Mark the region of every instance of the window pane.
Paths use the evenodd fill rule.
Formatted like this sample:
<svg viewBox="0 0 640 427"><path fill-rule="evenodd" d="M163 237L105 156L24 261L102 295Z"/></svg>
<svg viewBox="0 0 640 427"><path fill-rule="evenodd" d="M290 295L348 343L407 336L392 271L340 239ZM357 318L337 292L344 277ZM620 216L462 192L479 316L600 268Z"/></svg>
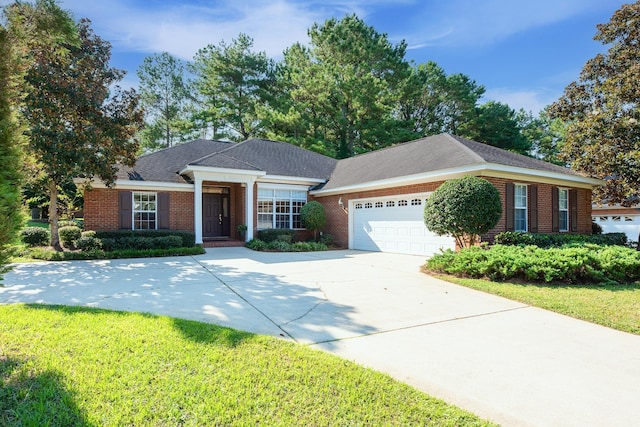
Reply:
<svg viewBox="0 0 640 427"><path fill-rule="evenodd" d="M514 212L515 217L514 220L514 225L515 231L519 231L526 232L527 230L527 213L526 209L515 209Z"/></svg>
<svg viewBox="0 0 640 427"><path fill-rule="evenodd" d="M561 211L559 214L559 227L560 231L568 231L568 211L564 210L566 211Z"/></svg>
<svg viewBox="0 0 640 427"><path fill-rule="evenodd" d="M514 190L514 207L517 208L526 208L527 204L527 187L523 185L515 185Z"/></svg>

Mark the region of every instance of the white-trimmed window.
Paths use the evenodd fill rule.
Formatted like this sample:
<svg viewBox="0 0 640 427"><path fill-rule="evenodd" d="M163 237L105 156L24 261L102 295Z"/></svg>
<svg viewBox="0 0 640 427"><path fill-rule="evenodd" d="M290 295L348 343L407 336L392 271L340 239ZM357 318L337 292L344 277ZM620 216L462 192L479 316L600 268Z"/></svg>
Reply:
<svg viewBox="0 0 640 427"><path fill-rule="evenodd" d="M528 205L527 204L527 186L522 184L514 184L514 231L526 232L528 231L527 216Z"/></svg>
<svg viewBox="0 0 640 427"><path fill-rule="evenodd" d="M569 231L569 190L560 188L558 191L558 224L560 232L564 232Z"/></svg>
<svg viewBox="0 0 640 427"><path fill-rule="evenodd" d="M133 220L132 222L134 230L153 230L157 229L157 193L145 192L132 192L133 202L133 207L132 212Z"/></svg>
<svg viewBox="0 0 640 427"><path fill-rule="evenodd" d="M302 229L300 214L300 210L307 200L307 192L303 190L296 190L273 188L258 188L258 223L257 225L259 229Z"/></svg>

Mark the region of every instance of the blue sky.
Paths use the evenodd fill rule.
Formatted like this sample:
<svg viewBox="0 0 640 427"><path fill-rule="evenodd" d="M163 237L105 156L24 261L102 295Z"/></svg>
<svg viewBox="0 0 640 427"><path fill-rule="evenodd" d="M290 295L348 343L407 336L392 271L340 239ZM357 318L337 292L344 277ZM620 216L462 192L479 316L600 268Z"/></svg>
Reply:
<svg viewBox="0 0 640 427"><path fill-rule="evenodd" d="M584 63L606 47L593 40L597 23L607 23L612 14L625 2L620 0L326 0L110 0L104 1L62 0L58 3L79 18L86 17L92 20L96 33L113 44L112 65L128 71L123 86L137 86L136 70L145 56L166 51L184 60L190 60L196 51L204 46L230 40L243 31L253 37L255 50L262 50L275 59L282 58L282 51L296 41L307 42L307 29L314 23L355 13L379 32L387 33L390 40L396 43L404 39L408 43L407 59L420 63L433 59L448 73L464 73L486 88L485 100L495 100L536 113L561 95L565 86L576 79ZM0 5L9 4L8 0L0 0Z"/></svg>

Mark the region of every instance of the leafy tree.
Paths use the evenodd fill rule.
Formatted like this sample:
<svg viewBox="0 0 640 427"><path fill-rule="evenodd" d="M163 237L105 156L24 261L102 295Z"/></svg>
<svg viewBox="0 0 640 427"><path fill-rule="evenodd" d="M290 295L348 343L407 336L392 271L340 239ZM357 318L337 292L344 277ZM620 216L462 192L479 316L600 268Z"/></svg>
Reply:
<svg viewBox="0 0 640 427"><path fill-rule="evenodd" d="M309 29L310 48L297 43L285 51L282 72L287 78L289 102L280 102L281 120L286 124L280 128L296 131L303 144L314 144L318 141L326 141L325 152L341 158L383 147L405 139L402 124L392 114L397 104L398 88L410 71L404 59L406 44L391 45L385 34L380 34L354 15L339 20L330 18L323 25L315 24Z"/></svg>
<svg viewBox="0 0 640 427"><path fill-rule="evenodd" d="M314 235L314 240L317 240L317 232L323 228L326 222L325 210L322 204L316 201L311 201L302 206L300 213L302 222L304 226L308 229L313 231Z"/></svg>
<svg viewBox="0 0 640 427"><path fill-rule="evenodd" d="M469 247L475 245L478 241L478 237L492 229L499 221L502 211L502 206L498 190L489 182L484 179L472 176L467 176L462 178L449 180L442 184L426 201L424 212L425 224L429 230L439 235L453 235L459 247Z"/></svg>
<svg viewBox="0 0 640 427"><path fill-rule="evenodd" d="M24 128L17 113L24 94L24 72L32 64L35 55L45 50L60 53L61 49L55 48L57 42L64 40L70 42L74 41L75 27L73 21L68 13L60 8L54 1L38 0L34 4L17 2L10 4L3 9L4 22L0 27L0 163L2 167L0 171L0 238L0 276L7 271L9 247L15 240L24 220L21 205L21 183L25 176L21 172L26 165L23 148L26 142L23 133Z"/></svg>
<svg viewBox="0 0 640 427"><path fill-rule="evenodd" d="M475 118L476 108L479 100L485 92L484 86L478 84L468 76L460 73L450 75L446 77L446 90L440 110L440 115L444 123L442 131L453 134L463 136L462 132L466 124L472 123Z"/></svg>
<svg viewBox="0 0 640 427"><path fill-rule="evenodd" d="M185 114L190 97L190 90L184 79L185 68L182 62L166 52L146 57L137 71L140 83L139 87L141 99L141 104L144 108L147 119L147 123L141 133L142 145L145 149L151 151L161 148L168 148L183 140L186 119Z"/></svg>
<svg viewBox="0 0 640 427"><path fill-rule="evenodd" d="M565 139L566 124L558 118L553 119L548 115L548 106L535 118L532 113L528 113L521 109L517 114L517 116L522 136L526 138L531 147L531 155L539 159L555 164L564 166L566 164L560 156Z"/></svg>
<svg viewBox="0 0 640 427"><path fill-rule="evenodd" d="M192 70L196 75L195 85L202 98L201 102L205 107L198 119L210 123L213 129L214 138L221 136L242 140L257 136L262 132L262 124L258 115L259 106L267 101L271 95L270 90L274 83L274 63L262 52L252 52L253 40L247 34L241 34L229 44L223 41L217 46L211 45L199 50L194 59Z"/></svg>
<svg viewBox="0 0 640 427"><path fill-rule="evenodd" d="M114 183L117 164L134 165L138 144L133 137L142 124L142 113L138 106L139 97L133 90L125 91L113 85L122 79L124 71L109 67L111 45L93 33L88 20L81 20L78 25L80 45L68 47L68 54L58 56L50 51L39 52L35 57L35 64L27 70L26 80L30 86L25 100L24 113L28 123L30 142L28 148L47 177L50 194L51 245L59 250L57 199L59 185L73 177L83 176L88 180L97 177L110 186Z"/></svg>
<svg viewBox="0 0 640 427"><path fill-rule="evenodd" d="M640 1L624 5L616 11L608 23L599 25L594 39L609 46L608 51L587 61L580 74L579 79L566 87L563 96L551 106L549 112L552 118L559 118L567 123L566 138L563 154L573 168L588 175L604 179L607 183L594 191L594 200L598 202L619 203L628 206L639 203L640 173L640 69L640 24Z"/></svg>
<svg viewBox="0 0 640 427"><path fill-rule="evenodd" d="M494 101L490 101L476 108L476 116L470 121L462 126L461 135L475 140L481 142L507 150L522 154L528 154L531 148L531 144L521 132L519 117L516 112L506 104Z"/></svg>

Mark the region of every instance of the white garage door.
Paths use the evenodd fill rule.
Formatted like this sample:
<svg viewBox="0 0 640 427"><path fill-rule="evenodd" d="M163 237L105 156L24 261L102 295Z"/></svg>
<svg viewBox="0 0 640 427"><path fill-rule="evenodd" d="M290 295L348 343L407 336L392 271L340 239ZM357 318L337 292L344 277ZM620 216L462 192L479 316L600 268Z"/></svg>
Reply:
<svg viewBox="0 0 640 427"><path fill-rule="evenodd" d="M352 214L352 249L422 255L429 256L439 252L443 249L455 249L455 240L450 236L437 236L426 228L423 217L424 203L428 195L424 195L352 200L350 205Z"/></svg>
<svg viewBox="0 0 640 427"><path fill-rule="evenodd" d="M638 241L640 230L640 215L593 215L592 220L602 227L603 233L625 233L629 241L634 242Z"/></svg>

